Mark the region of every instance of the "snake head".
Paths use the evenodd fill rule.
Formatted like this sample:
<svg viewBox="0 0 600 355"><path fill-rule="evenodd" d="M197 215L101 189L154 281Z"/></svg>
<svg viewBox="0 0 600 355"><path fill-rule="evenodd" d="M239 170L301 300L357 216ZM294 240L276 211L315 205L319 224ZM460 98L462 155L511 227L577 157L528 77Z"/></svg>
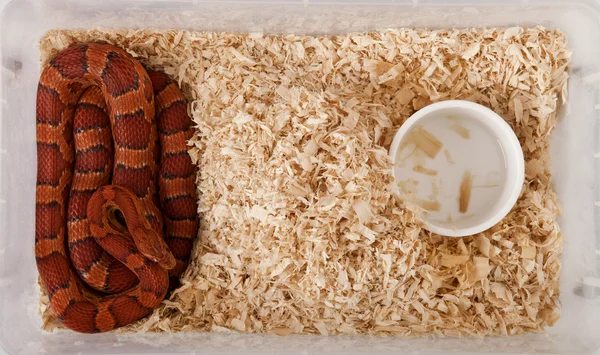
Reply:
<svg viewBox="0 0 600 355"><path fill-rule="evenodd" d="M132 232L132 236L140 252L149 259L157 263L167 270L170 270L174 268L176 264L176 260L162 237L152 230L139 228Z"/></svg>

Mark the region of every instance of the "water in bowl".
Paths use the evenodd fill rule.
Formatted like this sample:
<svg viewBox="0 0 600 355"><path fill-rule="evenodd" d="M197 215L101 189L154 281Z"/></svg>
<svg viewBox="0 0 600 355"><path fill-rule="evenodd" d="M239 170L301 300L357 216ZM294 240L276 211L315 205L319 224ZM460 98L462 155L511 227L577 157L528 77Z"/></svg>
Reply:
<svg viewBox="0 0 600 355"><path fill-rule="evenodd" d="M410 129L398 148L394 169L400 195L408 202L418 205L426 211L424 218L430 222L447 228L461 222L482 220L487 212L499 201L505 187L506 173L506 159L501 145L491 130L481 123L478 118L441 115L423 118L423 122Z"/></svg>

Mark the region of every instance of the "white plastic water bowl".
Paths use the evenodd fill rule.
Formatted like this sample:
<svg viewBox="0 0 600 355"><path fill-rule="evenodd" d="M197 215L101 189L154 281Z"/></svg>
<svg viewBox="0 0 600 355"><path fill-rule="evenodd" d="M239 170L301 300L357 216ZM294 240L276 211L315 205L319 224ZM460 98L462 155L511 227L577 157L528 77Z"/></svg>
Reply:
<svg viewBox="0 0 600 355"><path fill-rule="evenodd" d="M520 143L510 126L495 112L479 104L460 100L451 100L432 104L416 112L400 127L390 147L390 156L394 164L393 175L398 187L397 192L409 203L420 207L425 211L422 215L427 230L442 235L456 237L471 235L485 231L503 219L511 210L520 194L524 180L524 160Z"/></svg>

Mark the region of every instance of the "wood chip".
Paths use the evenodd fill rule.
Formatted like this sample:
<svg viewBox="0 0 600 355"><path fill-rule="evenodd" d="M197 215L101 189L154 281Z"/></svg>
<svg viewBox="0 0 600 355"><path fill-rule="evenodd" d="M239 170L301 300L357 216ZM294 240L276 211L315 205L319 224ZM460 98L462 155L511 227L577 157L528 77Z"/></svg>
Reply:
<svg viewBox="0 0 600 355"><path fill-rule="evenodd" d="M463 214L467 212L471 196L472 186L472 176L470 170L466 170L463 175L460 185L459 190L459 212Z"/></svg>
<svg viewBox="0 0 600 355"><path fill-rule="evenodd" d="M423 128L420 127L413 130L410 134L410 141L415 143L418 148L426 154L429 158L434 159L437 155L443 146L443 144L432 134Z"/></svg>
<svg viewBox="0 0 600 355"><path fill-rule="evenodd" d="M524 246L522 247L521 248L521 257L525 259L535 259L535 258L537 254L536 247L534 246Z"/></svg>
<svg viewBox="0 0 600 355"><path fill-rule="evenodd" d="M433 169L429 169L424 167L421 165L416 165L413 167L413 171L423 174L431 176L436 176L438 173L438 171Z"/></svg>
<svg viewBox="0 0 600 355"><path fill-rule="evenodd" d="M442 208L441 207L440 203L437 201L424 200L420 199L415 199L413 202L420 207L427 211L438 211Z"/></svg>
<svg viewBox="0 0 600 355"><path fill-rule="evenodd" d="M445 267L454 267L454 266L466 263L470 258L469 255L455 255L441 254L441 265Z"/></svg>
<svg viewBox="0 0 600 355"><path fill-rule="evenodd" d="M452 130L463 138L466 139L470 139L471 135L470 130L465 127L459 122L456 121L452 123L450 127L451 129Z"/></svg>
<svg viewBox="0 0 600 355"><path fill-rule="evenodd" d="M447 149L444 149L444 154L448 163L451 164L455 164L455 162L450 153Z"/></svg>

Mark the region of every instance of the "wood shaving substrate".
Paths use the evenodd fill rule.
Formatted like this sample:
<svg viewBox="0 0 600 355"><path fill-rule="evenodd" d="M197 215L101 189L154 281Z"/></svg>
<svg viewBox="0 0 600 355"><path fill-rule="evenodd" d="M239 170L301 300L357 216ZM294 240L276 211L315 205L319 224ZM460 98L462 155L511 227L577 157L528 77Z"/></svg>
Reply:
<svg viewBox="0 0 600 355"><path fill-rule="evenodd" d="M151 68L161 68L179 82L189 100L189 111L197 127L189 152L200 169L197 180L201 229L189 268L182 278L182 285L151 316L119 331L129 332L230 331L286 335L294 333L339 334L357 333L404 335L442 334L451 336L509 334L541 330L558 320L559 272L563 238L556 221L561 209L551 188L548 139L555 126L557 106L565 101L570 55L564 34L556 30L512 28L425 31L406 29L328 37L141 30L53 30L41 39L42 64L74 42L101 41L120 46ZM485 233L463 238L444 238L423 230L417 212L407 208L395 195L387 149L396 130L410 114L434 101L461 99L482 103L504 117L519 137L526 158L526 181L518 204L504 220ZM45 330L59 327L43 295L41 308Z"/></svg>

